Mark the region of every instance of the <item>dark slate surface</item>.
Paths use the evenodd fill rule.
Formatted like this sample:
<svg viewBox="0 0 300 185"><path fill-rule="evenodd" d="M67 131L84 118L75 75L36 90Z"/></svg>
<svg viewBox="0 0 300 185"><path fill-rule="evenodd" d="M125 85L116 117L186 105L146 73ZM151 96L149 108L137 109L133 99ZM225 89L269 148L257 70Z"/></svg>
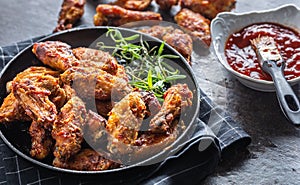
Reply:
<svg viewBox="0 0 300 185"><path fill-rule="evenodd" d="M227 151L215 173L205 179L202 183L207 185L222 184L300 184L300 130L291 125L285 118L281 112L276 97L275 93L264 93L252 90L241 85L238 81L227 74L217 61L215 57L211 54L201 57L196 54L193 56L194 68L201 84L202 89L221 107L226 109L229 114L237 121L241 123L243 127L252 137L252 144L246 149L241 150ZM0 0L0 45L3 46L33 37L51 33L55 26L60 6L62 1L54 1L32 0L23 1L19 0ZM279 0L237 0L235 12L240 12L273 8L283 4L294 3L300 7L300 0L287 0L283 1ZM87 0L86 11L82 19L78 24L92 25L92 18L94 14L97 3L102 1ZM293 87L299 98L300 96L300 84Z"/></svg>

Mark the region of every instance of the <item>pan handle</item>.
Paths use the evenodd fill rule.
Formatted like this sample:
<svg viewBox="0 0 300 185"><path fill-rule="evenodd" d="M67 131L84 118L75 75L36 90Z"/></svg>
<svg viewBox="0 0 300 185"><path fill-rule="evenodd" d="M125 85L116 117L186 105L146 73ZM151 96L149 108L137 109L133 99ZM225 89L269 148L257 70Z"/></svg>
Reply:
<svg viewBox="0 0 300 185"><path fill-rule="evenodd" d="M283 73L283 68L282 66L278 66L277 67L276 62L269 61L271 62L265 62L262 64L267 66L263 66L265 71L266 70L272 77L276 90L277 97L279 101L280 106L286 117L295 125L300 126L300 106L298 97L295 94L293 90L289 84L286 80Z"/></svg>

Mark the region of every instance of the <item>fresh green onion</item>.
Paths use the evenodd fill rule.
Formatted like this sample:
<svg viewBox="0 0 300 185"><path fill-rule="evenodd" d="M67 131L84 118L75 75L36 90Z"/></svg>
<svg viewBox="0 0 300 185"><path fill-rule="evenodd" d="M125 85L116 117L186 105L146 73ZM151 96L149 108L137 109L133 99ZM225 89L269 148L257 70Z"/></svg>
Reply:
<svg viewBox="0 0 300 185"><path fill-rule="evenodd" d="M126 61L125 69L130 79L130 84L135 87L148 91L152 91L157 98L161 101L163 101L163 95L167 88L177 80L184 79L187 77L185 75L181 75L179 70L175 69L163 60L168 59L180 58L177 55L163 54L165 43L163 42L158 48L157 46L150 48L149 43L145 42L139 34L136 34L128 37L124 37L119 30L108 28L106 36L111 38L115 42L115 46L108 46L101 42L97 43L98 49L107 49L112 50L112 55L118 58ZM139 43L137 44L131 42L133 42Z"/></svg>

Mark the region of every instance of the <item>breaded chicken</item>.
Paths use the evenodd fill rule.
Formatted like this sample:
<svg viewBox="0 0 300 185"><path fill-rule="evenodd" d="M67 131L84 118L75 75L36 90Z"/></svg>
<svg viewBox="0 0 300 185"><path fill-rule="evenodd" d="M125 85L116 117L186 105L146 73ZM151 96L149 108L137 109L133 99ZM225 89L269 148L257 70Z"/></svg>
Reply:
<svg viewBox="0 0 300 185"><path fill-rule="evenodd" d="M162 20L161 14L149 11L145 11L141 12L141 11L128 10L119 6L113 5L101 4L99 5L98 5L96 9L96 13L94 16L94 25L97 26L111 25L112 26L119 26L123 25L127 23L138 21L155 20Z"/></svg>

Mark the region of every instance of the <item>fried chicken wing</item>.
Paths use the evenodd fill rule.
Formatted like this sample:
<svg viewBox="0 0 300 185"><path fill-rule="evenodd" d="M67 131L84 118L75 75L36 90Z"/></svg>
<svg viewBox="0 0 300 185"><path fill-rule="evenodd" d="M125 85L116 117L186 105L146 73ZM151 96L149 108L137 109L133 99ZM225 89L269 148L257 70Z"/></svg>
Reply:
<svg viewBox="0 0 300 185"><path fill-rule="evenodd" d="M179 84L171 86L165 93L164 96L164 101L161 110L154 117L150 122L150 131L154 132L155 133L172 133L173 130L175 125L173 124L177 121L173 121L176 119L181 115L181 113L184 109L192 104L192 101L193 95L186 84Z"/></svg>
<svg viewBox="0 0 300 185"><path fill-rule="evenodd" d="M109 114L109 117L106 126L107 131L112 137L125 144L130 144L134 143L137 137L139 129L145 116L146 110L146 106L144 102L140 93L138 92L132 92L124 97L120 102L116 103L112 110ZM109 150L113 150L114 146L108 146ZM111 152L115 153L114 151Z"/></svg>
<svg viewBox="0 0 300 185"><path fill-rule="evenodd" d="M140 11L144 10L151 4L152 0L118 0L114 2L111 4L119 6L126 9L132 10L136 10Z"/></svg>
<svg viewBox="0 0 300 185"><path fill-rule="evenodd" d="M24 109L20 102L19 101L15 96L13 90L13 86L14 82L17 83L24 80L25 79L31 79L29 80L33 82L36 81L40 81L39 85L43 85L45 88L52 89L51 82L53 82L53 78L58 77L60 72L52 70L48 68L44 67L32 66L34 67L30 67L25 70L21 72L15 77L13 81L9 82L7 86L9 92L10 92L8 96L5 98L3 103L1 107L0 108L0 122L24 121L32 121L32 116L31 118L26 114ZM59 103L59 101L63 101L63 96L61 93L60 98L56 98L55 95L59 96L59 93L54 90L60 91L59 88L54 88L52 92L52 96L48 98L55 98L57 99L57 103ZM47 78L51 79L50 81L46 82L44 82L48 80L41 80L41 76L45 76ZM55 79L54 81L55 85L57 82ZM49 86L45 85L50 82Z"/></svg>
<svg viewBox="0 0 300 185"><path fill-rule="evenodd" d="M160 8L164 10L169 10L172 6L177 5L179 0L155 0L158 5L159 3Z"/></svg>
<svg viewBox="0 0 300 185"><path fill-rule="evenodd" d="M132 87L123 79L112 75L100 69L87 67L72 67L64 72L61 76L62 81L66 84L72 84L72 86L76 91L80 97L90 98L94 97L100 100L108 100L112 98L114 100L119 100L127 94L132 91Z"/></svg>
<svg viewBox="0 0 300 185"><path fill-rule="evenodd" d="M49 130L45 129L42 123L39 123L35 121L33 121L30 126L29 131L31 138L31 142L32 142L30 154L33 157L41 160L48 156L51 151L52 151L53 147L53 140L51 136L51 132Z"/></svg>
<svg viewBox="0 0 300 185"><path fill-rule="evenodd" d="M120 164L114 162L101 156L99 153L91 149L84 149L81 151L70 159L70 160L63 162L56 159L54 160L53 165L57 167L75 170L90 171L100 171L112 169L120 167Z"/></svg>
<svg viewBox="0 0 300 185"><path fill-rule="evenodd" d="M57 108L55 104L51 101L51 97L56 97L61 91L59 79L47 74L32 74L25 76L21 74L14 78L12 86L13 86L13 93L16 98L27 114L31 119L40 123L43 123L45 128L50 129L52 128L52 125L56 118L57 114Z"/></svg>
<svg viewBox="0 0 300 185"><path fill-rule="evenodd" d="M178 25L184 30L189 33L196 38L197 38L205 43L209 46L211 41L210 32L210 20L207 19L198 13L196 13L188 9L184 8L178 13L177 14L174 18Z"/></svg>
<svg viewBox="0 0 300 185"><path fill-rule="evenodd" d="M118 63L116 59L107 52L95 49L87 48L79 47L81 48L76 48L72 50L74 52L73 53L78 60L80 60L81 65L79 66L90 67L95 67L103 70L115 76L118 70Z"/></svg>
<svg viewBox="0 0 300 185"><path fill-rule="evenodd" d="M61 9L59 14L59 18L57 24L57 25L53 32L63 31L64 30L72 28L74 23L75 23L81 18L84 13L84 8L86 1L87 0L64 0L62 4Z"/></svg>
<svg viewBox="0 0 300 185"><path fill-rule="evenodd" d="M54 156L60 161L66 161L72 156L78 153L81 148L81 144L83 140L83 128L85 124L85 121L87 113L84 102L78 97L74 95L61 109L59 115L53 126L52 132L52 136L55 141Z"/></svg>
<svg viewBox="0 0 300 185"><path fill-rule="evenodd" d="M97 12L94 17L94 25L99 26L106 25L119 26L132 22L146 20L162 20L162 18L160 14L155 12L147 11L142 12L138 11L131 10L127 10L121 7L114 5L101 4L97 6L96 11Z"/></svg>
<svg viewBox="0 0 300 185"><path fill-rule="evenodd" d="M73 54L71 48L71 46L65 43L58 41L48 41L44 42L39 42L34 44L33 47L32 51L37 57L40 60L46 65L47 65L55 69L60 71L64 71L73 66L78 66L79 62Z"/></svg>
<svg viewBox="0 0 300 185"><path fill-rule="evenodd" d="M13 93L10 93L4 100L0 108L0 123L10 122L17 121L30 121L31 119L30 117L25 114L25 111L18 101L15 97Z"/></svg>
<svg viewBox="0 0 300 185"><path fill-rule="evenodd" d="M191 64L191 57L193 49L193 42L191 37L190 36L179 29L176 29L171 26L163 27L165 26L160 26L156 25L149 28L147 28L140 30L140 31L151 35L160 39L164 41L174 48L185 57L190 64Z"/></svg>
<svg viewBox="0 0 300 185"><path fill-rule="evenodd" d="M181 0L181 6L184 8L188 8L195 12L199 13L210 19L213 19L217 14L221 12L228 11L232 10L235 6L236 0Z"/></svg>

